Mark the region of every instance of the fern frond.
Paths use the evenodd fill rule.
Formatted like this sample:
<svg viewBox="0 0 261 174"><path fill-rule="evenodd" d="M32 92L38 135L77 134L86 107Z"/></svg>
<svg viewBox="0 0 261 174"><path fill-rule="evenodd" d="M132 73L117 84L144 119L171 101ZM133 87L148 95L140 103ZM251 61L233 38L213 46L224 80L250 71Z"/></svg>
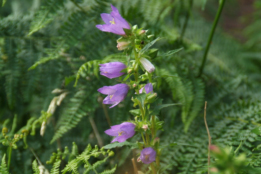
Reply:
<svg viewBox="0 0 261 174"><path fill-rule="evenodd" d="M47 0L46 2L45 0L46 6L42 6L41 9L39 9L35 15L31 24L30 30L28 35L30 36L31 35L39 30L43 28L47 25L52 21L53 21L57 14L58 14L58 10L62 8L63 6L64 1L62 0Z"/></svg>
<svg viewBox="0 0 261 174"><path fill-rule="evenodd" d="M32 164L32 169L33 167L34 174L40 174L40 169L39 171L38 165L36 160L34 160Z"/></svg>
<svg viewBox="0 0 261 174"><path fill-rule="evenodd" d="M90 69L93 68L93 71L92 72L96 75L97 79L99 77L98 74L99 70L98 67L99 69L99 64L102 62L98 60L91 60L93 61L89 61L87 62L82 65L81 66L78 71L76 75L76 78L74 86L77 86L78 81L80 77L81 76L85 77L86 75L86 73L90 72Z"/></svg>
<svg viewBox="0 0 261 174"><path fill-rule="evenodd" d="M59 173L59 169L61 162L61 160L56 160L56 161L53 165L52 170L51 168L50 174L59 174L60 172Z"/></svg>
<svg viewBox="0 0 261 174"><path fill-rule="evenodd" d="M9 174L7 166L5 159L6 158L6 154L4 154L2 159L0 171L1 174Z"/></svg>
<svg viewBox="0 0 261 174"><path fill-rule="evenodd" d="M65 115L59 120L57 127L58 127L56 132L51 141L51 143L52 143L59 138L68 131L77 125L83 117L87 116L87 115L95 110L98 105L93 95L91 99L90 97L91 91L89 91L81 90L77 92L74 97L70 99L70 104L68 108L64 110Z"/></svg>

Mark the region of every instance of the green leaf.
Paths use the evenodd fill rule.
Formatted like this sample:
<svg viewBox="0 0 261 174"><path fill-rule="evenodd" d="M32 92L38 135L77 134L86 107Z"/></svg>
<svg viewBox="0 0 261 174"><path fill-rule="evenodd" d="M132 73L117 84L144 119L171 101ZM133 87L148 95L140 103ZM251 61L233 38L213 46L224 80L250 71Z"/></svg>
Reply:
<svg viewBox="0 0 261 174"><path fill-rule="evenodd" d="M144 53L153 45L159 40L162 38L156 38L156 39L147 44L140 52L140 54L143 54Z"/></svg>
<svg viewBox="0 0 261 174"><path fill-rule="evenodd" d="M118 147L127 146L132 146L130 147L134 148L138 147L136 143L131 143L126 141L121 143L118 142L112 143L104 146L103 148L106 149L110 149Z"/></svg>
<svg viewBox="0 0 261 174"><path fill-rule="evenodd" d="M251 132L256 134L257 135L261 135L261 127L257 127L253 129L252 128Z"/></svg>
<svg viewBox="0 0 261 174"><path fill-rule="evenodd" d="M164 57L172 55L184 49L182 48L184 47L177 49L169 51L168 52L158 56L163 57Z"/></svg>
<svg viewBox="0 0 261 174"><path fill-rule="evenodd" d="M127 29L123 28L124 31L127 36L133 35L132 34L132 30L131 29Z"/></svg>
<svg viewBox="0 0 261 174"><path fill-rule="evenodd" d="M146 97L146 94L144 93L141 94L139 94L138 93L137 98L140 102L140 103L142 106L143 108Z"/></svg>
<svg viewBox="0 0 261 174"><path fill-rule="evenodd" d="M156 106L153 110L151 114L153 115L157 115L161 109L172 106L179 105L183 105L180 103L175 103L171 104L164 104Z"/></svg>
<svg viewBox="0 0 261 174"><path fill-rule="evenodd" d="M134 109L132 110L128 111L134 116L140 115L140 109Z"/></svg>
<svg viewBox="0 0 261 174"><path fill-rule="evenodd" d="M75 75L70 76L66 77L65 78L65 86L66 86L72 82L74 79L75 81L76 76L75 78Z"/></svg>

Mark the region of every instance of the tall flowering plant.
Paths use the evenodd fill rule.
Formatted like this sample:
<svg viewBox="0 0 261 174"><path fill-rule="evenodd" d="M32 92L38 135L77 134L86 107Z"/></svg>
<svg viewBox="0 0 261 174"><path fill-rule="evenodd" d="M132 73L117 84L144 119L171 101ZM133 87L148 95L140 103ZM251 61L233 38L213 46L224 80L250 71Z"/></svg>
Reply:
<svg viewBox="0 0 261 174"><path fill-rule="evenodd" d="M123 143L136 134L139 134L141 142L137 142L139 148L140 148L137 160L145 164L150 164L150 168L153 174L156 174L160 169L160 159L161 153L160 140L157 136L157 131L162 130L162 126L163 122L157 116L159 110L164 107L170 106L170 104L166 105L161 105L156 93L152 90L156 83L153 79L154 73L156 69L151 60L157 56L157 49L149 49L158 39L151 41L152 35L147 35L147 31L137 28L137 26L131 26L120 14L117 8L111 5L112 10L110 14L102 13L101 17L106 24L100 25L95 25L98 29L104 32L110 32L121 36L117 41L117 46L118 50L124 51L127 56L128 66L121 62L111 62L100 64L100 74L111 79L126 75L120 83L113 86L104 86L98 89L98 92L107 95L102 103L111 105L110 108L114 107L124 100L130 90L135 90L134 94L132 98L134 109L129 112L134 116L133 120L116 125L105 131L107 135L114 137L111 143Z"/></svg>

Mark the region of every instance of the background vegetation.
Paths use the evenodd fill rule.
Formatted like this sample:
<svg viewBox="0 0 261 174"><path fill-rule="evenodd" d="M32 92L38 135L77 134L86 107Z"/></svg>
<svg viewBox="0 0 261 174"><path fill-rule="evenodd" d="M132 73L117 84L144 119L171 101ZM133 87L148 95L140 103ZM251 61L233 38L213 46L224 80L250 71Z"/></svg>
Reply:
<svg viewBox="0 0 261 174"><path fill-rule="evenodd" d="M122 1L112 0L2 0L3 5L0 9L0 123L3 130L0 139L3 145L0 146L0 156L2 160L1 173L7 173L6 168L10 162L9 173L20 174L40 173L39 166L54 173L70 171L82 173L90 170L107 173L133 173L131 158L136 157L135 151L126 146L114 150L115 155L100 148L111 142L111 138L103 133L111 125L118 124L134 117L127 111L132 108L130 100L131 96L112 110L101 103L102 97L96 90L105 85L116 83L98 75L98 65L101 60L126 59L124 55L116 49L116 35L99 31L94 25L101 23L100 13L110 12L110 4L114 4L120 11L123 17L133 25L138 25L157 37L164 37L156 45L159 49L158 57L152 61L156 68L158 86L155 90L165 103L176 102L182 103L182 106L177 106L162 110L159 117L165 121L164 130L159 135L162 147L162 159L165 170L161 173L207 173L207 164L208 138L203 119L204 101L208 101L207 117L213 144L237 148L241 144L239 152L245 153L250 166L259 168L261 159L258 147L260 143L261 107L260 96L261 73L260 50L261 37L260 30L261 4L260 0L253 1L248 7L251 13L241 14L240 20L232 21L233 17L238 15L237 7L244 8L243 1L232 1L226 2L219 26L214 36L203 73L199 76L199 70L215 14L218 8L218 2L210 0L193 1L173 0L126 0ZM169 56L162 54L168 51L179 48L184 48L179 53ZM240 25L233 28L227 25L230 21ZM44 135L40 136L40 128L46 126ZM11 161L6 160L12 146ZM135 137L131 140L135 142L139 137ZM81 158L88 155L88 160ZM74 85L76 78L78 83ZM138 164L139 169L143 166Z"/></svg>

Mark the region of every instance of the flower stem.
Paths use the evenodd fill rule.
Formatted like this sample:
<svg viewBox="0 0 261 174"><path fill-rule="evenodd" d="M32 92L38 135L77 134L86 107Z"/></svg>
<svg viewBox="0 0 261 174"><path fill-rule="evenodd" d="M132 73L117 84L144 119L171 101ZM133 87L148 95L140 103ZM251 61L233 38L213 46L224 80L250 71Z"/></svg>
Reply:
<svg viewBox="0 0 261 174"><path fill-rule="evenodd" d="M149 164L151 165L151 167L153 174L157 174L154 164L154 163Z"/></svg>
<svg viewBox="0 0 261 174"><path fill-rule="evenodd" d="M203 71L207 57L207 56L210 46L215 30L219 19L225 2L225 0L221 0L221 3L220 3L218 11L215 18L214 22L212 26L211 32L209 36L206 48L204 53L202 62L199 72L198 77L200 77Z"/></svg>
<svg viewBox="0 0 261 174"><path fill-rule="evenodd" d="M145 145L146 145L146 143L143 133L141 133L142 138Z"/></svg>
<svg viewBox="0 0 261 174"><path fill-rule="evenodd" d="M12 147L10 143L10 146L8 148L8 170L10 167L11 159L12 151Z"/></svg>
<svg viewBox="0 0 261 174"><path fill-rule="evenodd" d="M155 117L156 116L152 115L152 125L151 129L152 137L153 139L155 136Z"/></svg>

